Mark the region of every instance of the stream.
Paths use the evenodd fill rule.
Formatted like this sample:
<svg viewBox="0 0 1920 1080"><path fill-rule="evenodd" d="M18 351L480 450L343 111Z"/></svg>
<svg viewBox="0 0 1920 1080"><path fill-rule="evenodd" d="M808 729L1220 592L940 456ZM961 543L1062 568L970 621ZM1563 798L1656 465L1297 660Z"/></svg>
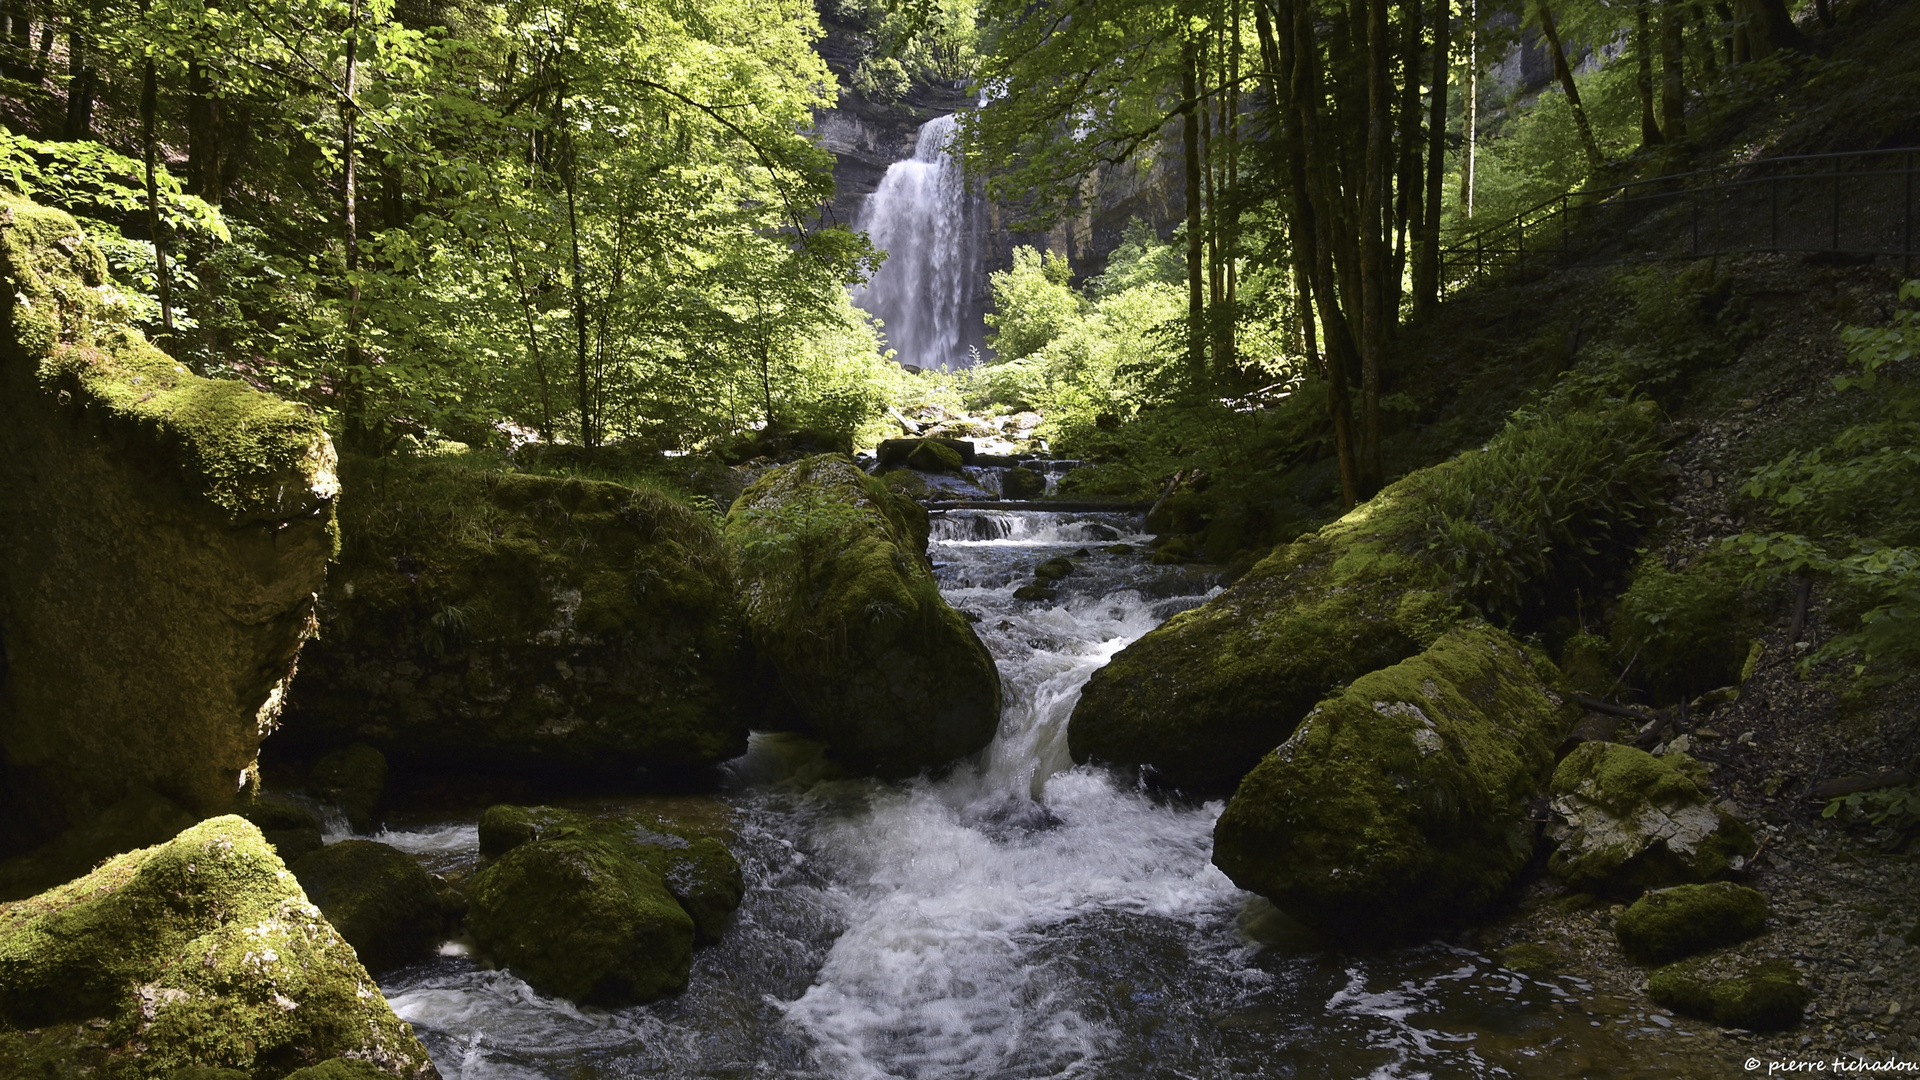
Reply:
<svg viewBox="0 0 1920 1080"><path fill-rule="evenodd" d="M1441 942L1378 953L1326 952L1261 899L1239 890L1209 862L1212 826L1222 804L1172 804L1098 769L1071 765L1065 726L1084 681L1113 654L1176 612L1204 602L1214 583L1204 570L1150 564L1137 516L984 511L936 514L931 554L948 600L971 615L1000 668L1007 703L992 746L943 777L895 783L840 778L822 762L819 745L788 735L756 735L717 798L660 800L727 818L749 889L723 941L696 954L688 991L656 1004L604 1012L545 997L451 942L438 958L383 975L382 985L395 1011L415 1026L446 1080L580 1080L609 1077L973 1080L1052 1077L1331 1077L1672 1076L1635 1036L1658 1023L1640 1004L1606 1000L1576 978L1522 976L1461 945ZM444 871L476 862L478 806L468 813L408 822L377 837ZM1041 560L1086 551L1051 603L1011 598Z"/></svg>

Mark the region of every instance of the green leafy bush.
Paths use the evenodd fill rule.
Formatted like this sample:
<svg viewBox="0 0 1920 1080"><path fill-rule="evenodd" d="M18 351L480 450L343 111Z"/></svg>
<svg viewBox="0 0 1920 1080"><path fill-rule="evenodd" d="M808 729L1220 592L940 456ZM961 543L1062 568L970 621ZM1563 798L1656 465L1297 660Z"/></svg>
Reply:
<svg viewBox="0 0 1920 1080"><path fill-rule="evenodd" d="M1638 657L1637 672L1659 698L1684 697L1738 681L1750 638L1759 628L1757 601L1735 556L1716 547L1679 571L1670 570L1658 555L1645 556L1615 611L1613 633L1615 648L1624 658Z"/></svg>

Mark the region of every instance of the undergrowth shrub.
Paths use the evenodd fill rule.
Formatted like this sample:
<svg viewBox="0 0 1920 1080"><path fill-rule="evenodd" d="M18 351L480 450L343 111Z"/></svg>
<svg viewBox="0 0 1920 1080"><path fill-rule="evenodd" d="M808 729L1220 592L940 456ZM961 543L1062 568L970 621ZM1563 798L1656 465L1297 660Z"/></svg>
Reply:
<svg viewBox="0 0 1920 1080"><path fill-rule="evenodd" d="M1670 570L1662 558L1653 553L1643 558L1614 612L1613 643L1623 660L1635 662L1636 681L1662 700L1684 697L1737 682L1749 647L1749 640L1760 628L1758 596L1748 586L1736 556L1716 547L1680 570Z"/></svg>

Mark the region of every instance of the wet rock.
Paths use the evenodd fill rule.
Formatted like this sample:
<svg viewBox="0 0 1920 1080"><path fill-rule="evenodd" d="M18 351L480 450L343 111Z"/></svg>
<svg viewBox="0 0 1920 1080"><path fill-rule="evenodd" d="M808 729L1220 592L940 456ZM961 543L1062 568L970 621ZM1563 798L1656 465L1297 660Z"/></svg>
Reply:
<svg viewBox="0 0 1920 1080"><path fill-rule="evenodd" d="M920 441L907 456L906 463L912 469L924 472L941 473L957 472L963 465L963 458L959 450L952 446L949 441L926 439Z"/></svg>
<svg viewBox="0 0 1920 1080"><path fill-rule="evenodd" d="M888 470L903 467L910 467L927 471L956 471L964 465L972 465L977 459L973 442L957 439L934 439L904 438L883 440L876 449L878 468ZM923 464L912 464L912 455L930 442L942 449L926 451L932 456L921 460L934 462L943 467L933 467ZM941 451L951 451L956 460Z"/></svg>
<svg viewBox="0 0 1920 1080"><path fill-rule="evenodd" d="M428 955L445 934L445 917L440 898L428 873L409 856L387 845L358 839L341 841L305 855L291 867L308 896L346 940L353 945L363 964L372 972L384 972Z"/></svg>
<svg viewBox="0 0 1920 1080"><path fill-rule="evenodd" d="M1792 963L1785 960L1769 960L1751 966L1736 976L1715 978L1700 962L1682 962L1659 969L1650 976L1648 990L1651 1001L1680 1014L1726 1027L1758 1031L1779 1031L1799 1024L1813 995Z"/></svg>
<svg viewBox="0 0 1920 1080"><path fill-rule="evenodd" d="M1057 599L1058 593L1052 588L1047 585L1036 582L1031 584L1019 587L1014 590L1013 596L1016 600L1036 602L1051 602Z"/></svg>
<svg viewBox="0 0 1920 1080"><path fill-rule="evenodd" d="M389 1074L364 1061L342 1057L298 1070L286 1076L283 1080L384 1080Z"/></svg>
<svg viewBox="0 0 1920 1080"><path fill-rule="evenodd" d="M681 782L702 777L710 766L744 752L752 703L752 662L744 618L732 593L723 543L708 518L658 493L593 481L483 470L449 460L348 460L344 472L351 487L369 494L346 505L341 562L328 581L321 612L327 632L303 658L281 733L290 752L310 754L358 741L375 747L397 768L480 769L512 775Z"/></svg>
<svg viewBox="0 0 1920 1080"><path fill-rule="evenodd" d="M635 859L589 835L569 835L519 844L474 877L466 925L480 946L537 989L583 1002L610 1005L651 1001L685 988L697 929L659 875Z"/></svg>
<svg viewBox="0 0 1920 1080"><path fill-rule="evenodd" d="M1264 758L1240 785L1215 826L1213 860L1235 883L1266 898L1314 929L1340 937L1388 937L1473 917L1511 884L1532 855L1535 833L1526 808L1552 767L1552 747L1572 717L1553 687L1560 675L1509 636L1483 624L1453 629L1415 658L1362 677L1315 707L1287 741Z"/></svg>
<svg viewBox="0 0 1920 1080"><path fill-rule="evenodd" d="M264 792L254 798L243 811L243 815L256 825L284 862L290 866L304 855L323 846L323 822L318 812L310 806L285 795Z"/></svg>
<svg viewBox="0 0 1920 1080"><path fill-rule="evenodd" d="M1025 468L1016 467L1004 473L1002 479L1001 494L1004 499L1020 501L1040 499L1046 493L1046 479L1041 474Z"/></svg>
<svg viewBox="0 0 1920 1080"><path fill-rule="evenodd" d="M945 602L925 558L926 511L893 493L840 458L822 456L771 471L741 496L728 513L724 530L739 567L740 590L755 644L793 704L801 725L831 745L836 756L856 770L903 777L978 750L990 741L999 721L1000 685L993 661L965 618Z"/></svg>
<svg viewBox="0 0 1920 1080"><path fill-rule="evenodd" d="M25 897L85 874L105 858L168 841L197 820L179 805L148 789L139 788L98 816L24 856L0 864L0 901Z"/></svg>
<svg viewBox="0 0 1920 1080"><path fill-rule="evenodd" d="M372 830L387 780L388 766L384 755L367 744L355 744L327 754L317 761L308 776L308 788L319 799L337 806L357 832Z"/></svg>
<svg viewBox="0 0 1920 1080"><path fill-rule="evenodd" d="M1677 753L1658 758L1634 747L1608 742L1586 742L1571 750L1555 770L1551 786L1551 806L1558 820L1549 833L1559 842L1548 868L1569 890L1629 899L1647 888L1709 881L1725 876L1754 851L1754 841L1744 824L1711 803L1704 769L1693 758Z"/></svg>
<svg viewBox="0 0 1920 1080"><path fill-rule="evenodd" d="M1067 557L1058 557L1044 561L1034 568L1034 576L1037 582L1054 582L1065 578L1073 573L1075 568L1074 563Z"/></svg>
<svg viewBox="0 0 1920 1080"><path fill-rule="evenodd" d="M1764 896L1755 890L1727 882L1676 886L1649 892L1629 907L1615 922L1615 935L1624 953L1638 964L1661 964L1713 948L1733 944L1764 933L1769 908Z"/></svg>
<svg viewBox="0 0 1920 1080"><path fill-rule="evenodd" d="M353 951L308 899L254 826L237 816L205 820L165 844L118 856L86 876L35 897L0 907L0 1027L38 1029L57 1042L67 1032L84 1031L123 1069L144 1076L165 1076L177 1069L218 1065L265 1077L348 1054L374 1064L386 1075L425 1080L436 1075L425 1049L392 1011ZM104 1028L89 1028L92 1018L105 1018Z"/></svg>
<svg viewBox="0 0 1920 1080"><path fill-rule="evenodd" d="M321 586L334 539L335 455L320 420L309 409L251 389L240 379L202 379L142 338L124 298L107 279L103 255L67 214L18 200L0 209L0 274L7 279L0 350L0 607L9 669L0 714L7 783L0 790L0 854L21 853L89 820L142 786L162 794L196 816L227 813L254 769L262 735L273 728L296 654L313 629L313 595Z"/></svg>

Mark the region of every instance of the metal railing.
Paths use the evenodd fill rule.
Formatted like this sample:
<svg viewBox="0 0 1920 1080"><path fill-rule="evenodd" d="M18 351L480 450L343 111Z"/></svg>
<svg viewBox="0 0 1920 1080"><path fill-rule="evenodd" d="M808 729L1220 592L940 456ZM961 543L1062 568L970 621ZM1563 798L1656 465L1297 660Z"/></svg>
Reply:
<svg viewBox="0 0 1920 1080"><path fill-rule="evenodd" d="M1577 191L1541 203L1494 226L1475 232L1440 251L1442 294L1524 268L1572 267L1763 252L1899 259L1910 273L1916 253L1915 191L1920 147L1887 150L1779 157Z"/></svg>

